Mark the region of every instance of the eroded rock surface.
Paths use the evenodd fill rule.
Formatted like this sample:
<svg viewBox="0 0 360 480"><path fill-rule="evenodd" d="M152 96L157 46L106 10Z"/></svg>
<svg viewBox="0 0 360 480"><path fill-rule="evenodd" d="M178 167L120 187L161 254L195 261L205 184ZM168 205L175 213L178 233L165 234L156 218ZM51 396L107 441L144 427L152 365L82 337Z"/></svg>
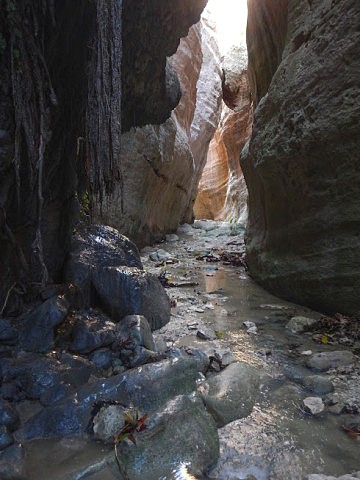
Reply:
<svg viewBox="0 0 360 480"><path fill-rule="evenodd" d="M168 59L168 63L179 78L182 94L179 104L166 121L162 120L160 124L149 123L139 128L133 128L123 133L121 159L123 170L122 184L113 191L111 198L104 200L101 217L108 224L113 226L139 244L143 245L171 230L175 230L182 220L191 221L193 217L192 209L195 198L197 186L206 158L209 143L214 134L219 120L221 96L221 72L219 55L211 28L206 24L206 19L202 19L199 23L190 28L188 36L181 39L177 53ZM100 213L96 213L96 218L100 218Z"/></svg>
<svg viewBox="0 0 360 480"><path fill-rule="evenodd" d="M199 184L194 210L196 218L206 218L218 220L239 221L245 222L247 215L247 189L240 165L240 152L251 134L252 118L252 107L247 68L247 54L245 46L233 47L226 55L222 63L223 79L223 98L221 118L218 127L210 144L206 162Z"/></svg>
<svg viewBox="0 0 360 480"><path fill-rule="evenodd" d="M276 294L323 311L356 314L360 307L360 253L358 233L359 227L360 176L358 167L359 135L359 83L358 24L360 5L356 0L342 0L335 2L311 2L300 0L289 2L288 21L284 21L287 14L286 2L249 2L249 27L250 66L254 76L251 83L253 96L263 97L256 110L253 132L248 149L243 151L242 166L249 191L249 220L247 234L247 263L251 273L258 282ZM286 42L281 61L281 47L287 29ZM260 37L257 32L261 31L268 26L268 34ZM269 85L270 77L280 61L279 65ZM269 59L271 69L261 58ZM267 7L258 9L260 4ZM269 49L275 53L268 54Z"/></svg>

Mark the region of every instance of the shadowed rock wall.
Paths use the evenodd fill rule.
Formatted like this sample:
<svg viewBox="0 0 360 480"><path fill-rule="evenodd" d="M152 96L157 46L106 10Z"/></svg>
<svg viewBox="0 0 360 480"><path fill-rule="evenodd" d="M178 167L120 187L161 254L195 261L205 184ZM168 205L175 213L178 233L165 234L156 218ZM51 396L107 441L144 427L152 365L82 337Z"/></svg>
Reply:
<svg viewBox="0 0 360 480"><path fill-rule="evenodd" d="M37 296L45 284L62 281L62 270L69 246L70 236L79 216L80 205L85 213L93 213L92 221L111 224L111 210L117 200L119 216L124 213L124 172L134 167L124 162L120 153L122 122L126 131L133 126L165 121L180 99L180 84L166 57L176 51L181 36L186 35L190 26L198 21L207 0L177 0L170 2L159 0L129 1L85 0L56 2L49 0L0 0L0 248L0 314L20 312L22 304ZM136 220L130 214L126 220L138 232ZM157 178L157 165L149 167ZM160 148L168 148L163 138ZM154 187L155 194L163 191ZM175 127L169 126L171 136Z"/></svg>
<svg viewBox="0 0 360 480"><path fill-rule="evenodd" d="M180 222L193 220L193 207L197 186L206 158L209 144L219 122L221 97L221 72L219 55L212 31L204 18L190 29L188 35L181 39L178 50L167 62L167 67L177 74L182 94L180 101L167 120L159 125L150 123L141 127L133 127L122 135L121 163L123 175L122 182L104 202L94 205L94 218L114 227L141 245L148 243L161 236L168 231L175 230ZM154 104L152 114L157 113ZM153 82L159 81L154 77Z"/></svg>
<svg viewBox="0 0 360 480"><path fill-rule="evenodd" d="M319 1L290 0L287 12L285 2L271 2L263 0L250 0L248 37L253 94L259 102L255 115L252 137L242 156L242 166L249 191L249 220L247 232L247 262L251 273L258 282L278 295L323 311L354 314L360 311L360 231L359 108L359 33L360 3L356 0ZM269 85L270 71L275 69L280 57L280 46L287 37L281 61ZM271 62L264 62L264 54Z"/></svg>

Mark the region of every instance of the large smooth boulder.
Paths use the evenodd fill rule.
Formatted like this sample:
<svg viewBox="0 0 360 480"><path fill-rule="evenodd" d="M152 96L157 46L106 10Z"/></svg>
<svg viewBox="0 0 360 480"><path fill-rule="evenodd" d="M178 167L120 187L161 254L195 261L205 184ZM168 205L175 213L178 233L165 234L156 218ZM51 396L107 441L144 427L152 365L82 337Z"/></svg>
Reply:
<svg viewBox="0 0 360 480"><path fill-rule="evenodd" d="M360 175L358 164L360 144L359 101L360 87L359 80L358 21L360 13L360 4L357 0L319 1L296 0L292 1L250 0L248 38L252 93L259 101L255 114L252 136L248 148L243 149L241 163L249 193L249 216L246 238L246 261L253 278L266 288L277 295L323 312L357 315L360 309L360 245L359 231Z"/></svg>
<svg viewBox="0 0 360 480"><path fill-rule="evenodd" d="M184 465L189 465L191 471L201 474L217 461L219 454L219 441L217 429L213 419L206 410L200 398L196 395L188 396L183 395L176 397L151 415L146 423L147 429L136 435L136 446L127 442L122 442L117 448L119 460L123 470L129 480L135 480L142 478L149 480L157 480L161 478L172 478L173 472L178 471Z"/></svg>
<svg viewBox="0 0 360 480"><path fill-rule="evenodd" d="M260 376L257 370L251 366L241 362L237 362L230 365L224 370L208 379L199 389L201 396L208 410L214 418L219 428L234 420L248 416L252 411L258 393L260 381Z"/></svg>
<svg viewBox="0 0 360 480"><path fill-rule="evenodd" d="M93 272L93 284L103 304L111 317L119 321L125 316L134 314L145 316L149 323L152 330L160 328L170 320L170 301L163 287L157 278L149 273L134 267L107 267Z"/></svg>
<svg viewBox="0 0 360 480"><path fill-rule="evenodd" d="M51 298L24 316L22 320L23 324L20 331L19 340L20 346L24 351L45 353L54 348L54 329L63 322L68 312L69 305L66 299L62 296L61 296Z"/></svg>
<svg viewBox="0 0 360 480"><path fill-rule="evenodd" d="M188 359L177 359L172 361L167 360L142 366L112 377L97 379L78 389L76 393L72 395L62 402L44 409L29 419L21 429L16 432L16 438L22 441L37 438L46 438L83 433L88 427L92 418L92 409L97 402L116 401L125 406L132 404L147 413L155 410L172 398L181 394L188 394L196 389L197 370L195 361Z"/></svg>
<svg viewBox="0 0 360 480"><path fill-rule="evenodd" d="M79 288L83 294L83 298L85 305L90 306L91 286L92 276L93 272L105 267L116 266L125 266L136 267L142 270L142 265L139 252L135 244L116 230L108 226L100 225L92 225L77 231L73 237L70 252L65 271L66 280Z"/></svg>

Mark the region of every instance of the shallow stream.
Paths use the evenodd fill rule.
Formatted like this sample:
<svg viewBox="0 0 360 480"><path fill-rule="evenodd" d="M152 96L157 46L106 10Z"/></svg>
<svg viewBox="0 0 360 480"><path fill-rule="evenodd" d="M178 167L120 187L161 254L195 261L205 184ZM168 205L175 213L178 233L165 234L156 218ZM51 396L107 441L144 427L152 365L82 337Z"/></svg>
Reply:
<svg viewBox="0 0 360 480"><path fill-rule="evenodd" d="M142 258L145 268L158 275L162 273L173 283L194 283L198 285L169 288L168 293L175 303L171 322L155 334L156 341L168 347L194 346L209 354L234 355L236 359L256 366L262 373L260 393L252 414L248 417L231 423L219 430L221 449L220 460L209 473L210 479L225 480L245 479L268 480L298 480L307 479L308 474L320 473L337 476L360 470L360 437L352 438L343 431L342 425L349 415L336 415L326 412L314 417L304 411L302 400L311 395L301 385L301 378L311 373L305 366L305 351L339 350L345 347L316 344L309 334L293 334L284 327L294 314L319 318L319 313L276 298L255 284L243 268L205 260L208 254L217 254L222 250L240 252L244 249L241 229L237 232L232 225L218 225L205 222L202 228L183 227L176 239L142 250ZM93 443L87 443L79 439L64 439L59 443L33 442L28 454L29 464L32 475L29 480L65 480L70 472L103 457L109 448ZM360 384L359 367L347 372L328 372L340 398L359 398ZM161 248L177 259L169 259L163 263L150 260L148 255ZM253 321L257 327L257 334L248 334L243 321ZM115 478L102 474L92 474L91 480L106 480ZM210 338L204 341L197 336L198 329ZM186 478L181 473L173 478ZM89 477L85 474L76 480Z"/></svg>

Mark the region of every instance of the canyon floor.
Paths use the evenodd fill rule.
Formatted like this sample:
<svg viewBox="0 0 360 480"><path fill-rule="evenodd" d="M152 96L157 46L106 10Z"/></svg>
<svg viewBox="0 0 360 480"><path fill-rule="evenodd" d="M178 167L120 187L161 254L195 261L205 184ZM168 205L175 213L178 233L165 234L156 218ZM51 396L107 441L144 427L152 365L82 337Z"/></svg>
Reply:
<svg viewBox="0 0 360 480"><path fill-rule="evenodd" d="M236 224L196 221L194 226L181 226L177 236L168 236L165 243L141 250L144 267L177 286L166 289L173 302L171 322L154 335L169 347L191 346L200 349L213 356L217 353L221 358L234 359L253 365L263 372L258 399L250 416L233 422L219 430L221 449L220 460L209 474L210 479L219 480L252 479L301 480L312 474L343 475L360 469L360 435L350 435L344 429L348 423L358 424L360 409L360 368L358 356L354 356L354 362L328 369L311 369L306 366L307 359L318 352L332 352L342 350L352 350L358 354L358 332L350 332L332 336L323 331L293 333L286 325L295 315L318 320L322 314L274 297L252 281L241 262L244 251L243 230ZM322 397L324 408L321 413L314 415L308 412L302 400L308 397ZM326 385L334 386L334 392L324 393L330 389L320 385L323 378ZM254 322L254 328L243 322Z"/></svg>
<svg viewBox="0 0 360 480"><path fill-rule="evenodd" d="M182 225L176 234L167 235L165 241L141 250L141 259L145 269L160 278L171 300L172 305L170 322L153 333L157 349L163 352L187 352L190 356L196 352L211 361L210 368L198 377L199 388L219 371L235 362L250 365L260 379L259 386L246 386L257 393L251 404L252 413L244 418L232 421L219 429L220 445L220 458L205 477L214 480L330 480L348 474L343 480L360 478L359 442L360 438L360 386L359 329L344 316L331 322L340 328L329 328L329 322L319 313L274 297L256 284L247 273L244 258L244 229L238 224L208 221L197 221L192 225ZM30 473L29 479L65 480L105 480L117 478L106 466L107 458L114 459L113 447L78 437L68 438L60 440L35 440L26 446L27 469ZM180 465L172 478L181 479L190 478L185 470L191 474L191 465ZM245 403L249 401L244 394L240 401Z"/></svg>

